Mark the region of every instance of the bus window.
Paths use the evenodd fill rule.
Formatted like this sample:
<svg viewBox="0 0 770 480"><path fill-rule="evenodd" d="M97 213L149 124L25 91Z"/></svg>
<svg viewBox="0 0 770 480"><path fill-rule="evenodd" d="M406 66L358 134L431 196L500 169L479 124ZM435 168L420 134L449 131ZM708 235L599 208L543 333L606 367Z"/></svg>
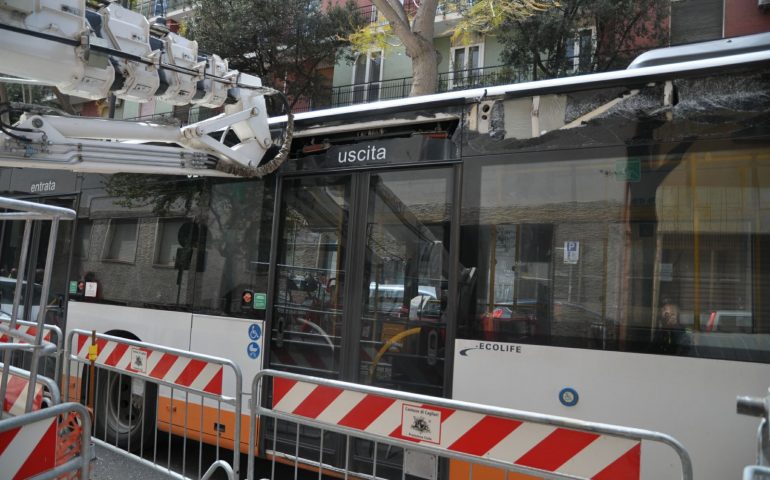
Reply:
<svg viewBox="0 0 770 480"><path fill-rule="evenodd" d="M460 263L477 270L468 298L466 305L460 305L460 335L477 339L761 361L770 360L770 325L762 320L759 296L767 284L770 268L760 254L768 243L766 193L770 176L770 158L759 150L712 150L702 154L703 145L676 159L662 156L628 158L618 152L570 152L570 159L544 161L539 154L520 154L514 163L510 157L491 158L469 165L464 187ZM620 166L639 173L632 176L618 174Z"/></svg>

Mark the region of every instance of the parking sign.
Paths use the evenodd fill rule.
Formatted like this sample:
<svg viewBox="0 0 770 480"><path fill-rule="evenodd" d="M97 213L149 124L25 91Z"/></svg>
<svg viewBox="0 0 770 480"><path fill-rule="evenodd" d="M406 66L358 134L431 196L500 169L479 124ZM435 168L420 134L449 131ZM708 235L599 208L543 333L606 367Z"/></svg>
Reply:
<svg viewBox="0 0 770 480"><path fill-rule="evenodd" d="M564 264L577 264L579 259L579 241L566 241L564 244Z"/></svg>

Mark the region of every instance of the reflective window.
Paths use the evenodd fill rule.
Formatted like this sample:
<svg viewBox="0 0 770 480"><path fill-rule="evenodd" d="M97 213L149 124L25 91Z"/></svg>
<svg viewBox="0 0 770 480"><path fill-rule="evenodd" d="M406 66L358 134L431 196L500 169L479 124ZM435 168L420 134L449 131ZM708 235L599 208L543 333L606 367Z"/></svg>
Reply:
<svg viewBox="0 0 770 480"><path fill-rule="evenodd" d="M350 176L305 178L285 181L281 213L282 223L276 270L277 279L272 332L271 366L322 376L337 377L341 369L340 354L343 343L343 293L345 286L345 240L348 234L350 209L351 181Z"/></svg>
<svg viewBox="0 0 770 480"><path fill-rule="evenodd" d="M370 180L368 210L366 220L366 240L360 349L359 382L403 390L438 395L442 394L446 332L446 318L449 248L449 226L452 186L452 169L429 169L372 174Z"/></svg>
<svg viewBox="0 0 770 480"><path fill-rule="evenodd" d="M768 312L762 300L770 285L770 261L766 260L770 242L770 157L761 150L693 152L677 157L578 156L573 150L570 160L554 161L538 156L468 164L463 198L461 260L464 276L461 285L461 335L480 339L761 361L768 361L770 322L763 320Z"/></svg>
<svg viewBox="0 0 770 480"><path fill-rule="evenodd" d="M82 190L73 261L68 281L96 282L97 286L97 298L73 295L71 299L136 307L190 310L194 300L201 298L196 290L197 280L196 275L206 267L206 227L201 223L200 198L209 199L207 181L165 176L129 175L106 176L103 188L94 182L94 188L86 188ZM187 245L180 245L181 236L188 240ZM179 235L183 229L188 235ZM91 254L87 254L89 242Z"/></svg>
<svg viewBox="0 0 770 480"><path fill-rule="evenodd" d="M175 218L158 220L158 231L155 258L155 264L165 266L173 266L178 263L177 261L189 263L187 259L188 253L183 250L179 240L181 227L187 223L187 219ZM184 237L190 237L187 233Z"/></svg>
<svg viewBox="0 0 770 480"><path fill-rule="evenodd" d="M138 223L136 219L112 220L109 226L109 231L102 259L129 263L134 263L137 243L137 225Z"/></svg>
<svg viewBox="0 0 770 480"><path fill-rule="evenodd" d="M243 304L242 295L244 291L267 294L268 288L268 267L273 203L263 206L267 181L230 181L211 184L209 193L208 204L201 206L198 233L192 236L198 240L189 245L195 264L189 268L195 272L195 312L217 315L230 315L264 319L265 311Z"/></svg>
<svg viewBox="0 0 770 480"><path fill-rule="evenodd" d="M90 254L92 223L87 220L79 220L77 225L76 234L76 238L74 246L73 256L82 259L88 259Z"/></svg>

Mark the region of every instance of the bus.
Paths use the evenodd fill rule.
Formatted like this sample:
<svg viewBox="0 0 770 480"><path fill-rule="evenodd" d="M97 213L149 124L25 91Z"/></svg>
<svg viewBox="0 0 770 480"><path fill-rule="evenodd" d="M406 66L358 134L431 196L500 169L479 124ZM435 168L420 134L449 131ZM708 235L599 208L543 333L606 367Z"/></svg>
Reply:
<svg viewBox="0 0 770 480"><path fill-rule="evenodd" d="M78 221L59 232L49 319L68 330L82 328L233 359L249 380L260 369L269 368L437 396L665 432L681 441L692 457L696 478L720 480L737 476L744 465L755 463L756 421L735 414L736 395L765 396L770 379L770 280L770 35L760 35L652 51L640 57L626 70L455 92L298 114L291 156L276 174L260 179L190 178L121 174L109 176L22 169L0 170L0 185L5 194L75 208ZM678 478L674 454L643 446L639 476L645 479ZM323 441L327 459L344 450L333 437L278 429L277 449L294 453L293 441L301 437L300 454ZM376 471L387 479L398 475L401 454L353 445L355 462L392 462ZM232 448L246 448L246 436L232 438L230 418L219 423L189 424L189 431L206 439L222 431ZM20 249L21 233L10 223L0 226L0 259L10 258ZM103 426L119 443L138 432L109 417ZM32 235L32 253L45 247L46 231ZM163 428L163 409L170 409L169 399L160 398L157 420ZM140 402L132 402L133 416L148 415ZM53 186L42 195L31 188L43 182ZM104 385L107 398L122 385ZM461 476L442 465L444 478ZM255 350L253 327L263 333ZM271 124L279 130L286 118L274 118ZM261 438L271 440L272 429L265 428Z"/></svg>

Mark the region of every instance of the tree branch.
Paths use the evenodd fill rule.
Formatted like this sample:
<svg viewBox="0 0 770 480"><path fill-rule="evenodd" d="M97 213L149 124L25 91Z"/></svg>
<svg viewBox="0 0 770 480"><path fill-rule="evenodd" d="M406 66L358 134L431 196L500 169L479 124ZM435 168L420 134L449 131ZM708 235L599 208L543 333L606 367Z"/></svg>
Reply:
<svg viewBox="0 0 770 480"><path fill-rule="evenodd" d="M420 34L423 38L427 38L432 41L433 34L435 27L435 17L438 4L438 0L422 0L416 13L413 23L413 31Z"/></svg>
<svg viewBox="0 0 770 480"><path fill-rule="evenodd" d="M407 16L402 4L399 3L393 0L372 0L372 2L391 24L395 31L399 25L409 30L409 25Z"/></svg>

